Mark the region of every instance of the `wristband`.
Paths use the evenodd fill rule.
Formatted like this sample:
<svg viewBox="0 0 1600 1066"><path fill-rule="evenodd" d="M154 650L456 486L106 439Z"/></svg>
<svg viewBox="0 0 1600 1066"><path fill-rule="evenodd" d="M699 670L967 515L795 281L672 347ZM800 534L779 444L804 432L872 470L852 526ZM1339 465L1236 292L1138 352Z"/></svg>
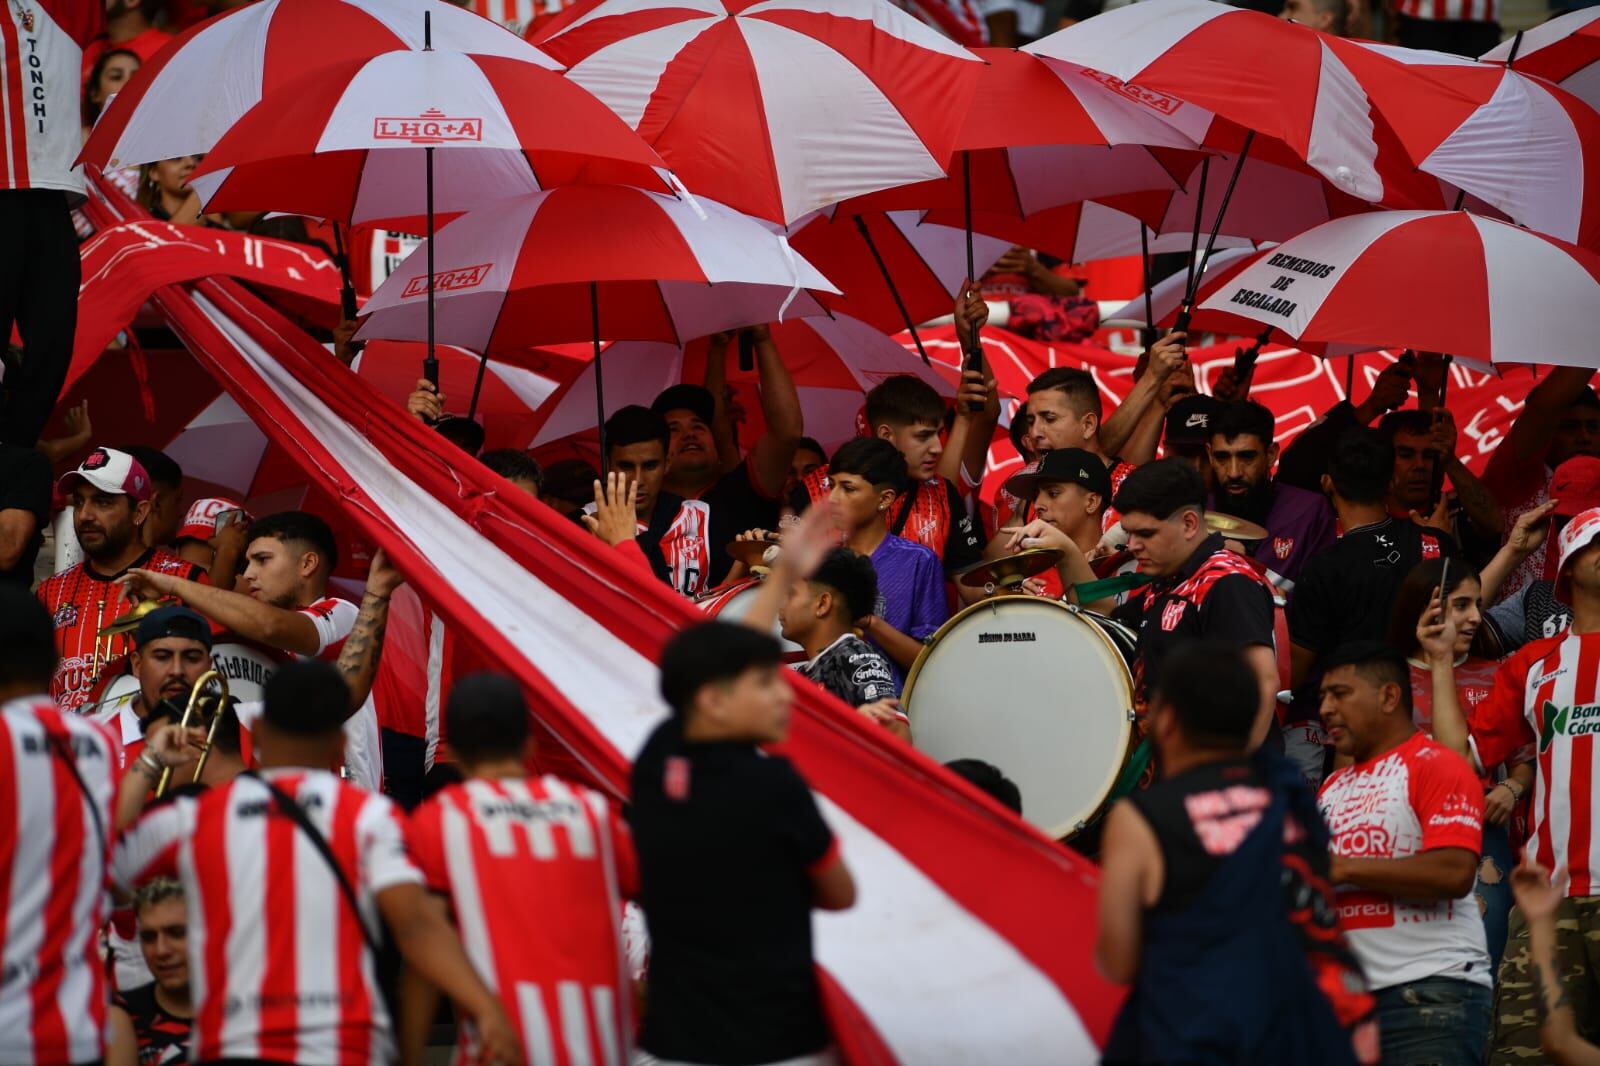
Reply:
<svg viewBox="0 0 1600 1066"><path fill-rule="evenodd" d="M1511 778L1508 778L1498 783L1498 787L1504 787L1513 795L1514 801L1520 802L1526 792L1525 788Z"/></svg>
<svg viewBox="0 0 1600 1066"><path fill-rule="evenodd" d="M145 748L141 753L135 764L137 768L141 768L153 777L159 777L164 773L167 767L151 749Z"/></svg>

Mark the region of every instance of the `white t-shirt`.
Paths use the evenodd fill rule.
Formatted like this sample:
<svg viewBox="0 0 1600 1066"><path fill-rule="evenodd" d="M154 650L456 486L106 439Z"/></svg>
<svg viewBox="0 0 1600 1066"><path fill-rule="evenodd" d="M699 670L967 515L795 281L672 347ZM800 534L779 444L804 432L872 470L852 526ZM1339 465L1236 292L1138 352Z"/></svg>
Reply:
<svg viewBox="0 0 1600 1066"><path fill-rule="evenodd" d="M1330 775L1319 794L1319 806L1331 832L1330 852L1343 857L1399 859L1442 848L1462 848L1481 855L1482 819L1482 786L1467 761L1419 732L1398 747L1373 760L1344 768ZM1490 986L1492 978L1480 910L1472 891L1455 900L1408 900L1348 885L1336 889L1342 922L1371 987L1377 990L1427 978L1444 977Z"/></svg>

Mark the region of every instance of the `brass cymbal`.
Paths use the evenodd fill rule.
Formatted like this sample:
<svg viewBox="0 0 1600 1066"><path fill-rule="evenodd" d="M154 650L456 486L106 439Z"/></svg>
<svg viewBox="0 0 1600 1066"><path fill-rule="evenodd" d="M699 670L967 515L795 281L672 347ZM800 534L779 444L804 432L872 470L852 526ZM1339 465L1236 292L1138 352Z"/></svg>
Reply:
<svg viewBox="0 0 1600 1066"><path fill-rule="evenodd" d="M1255 543L1265 540L1269 534L1265 528L1232 515L1211 511L1205 513L1205 520L1209 531L1223 535L1225 539L1230 539L1246 543Z"/></svg>
<svg viewBox="0 0 1600 1066"><path fill-rule="evenodd" d="M775 539L770 541L749 540L745 541L735 541L728 544L726 550L729 556L747 566L752 567L763 565L766 551L770 548L776 547L778 543Z"/></svg>
<svg viewBox="0 0 1600 1066"><path fill-rule="evenodd" d="M981 588L992 585L1004 588L1016 587L1027 578L1043 572L1057 565L1064 555L1062 549L1050 548L1032 548L999 559L983 561L958 571L955 576L959 583L968 587Z"/></svg>
<svg viewBox="0 0 1600 1066"><path fill-rule="evenodd" d="M97 636L101 638L113 637L132 633L146 615L167 604L162 601L152 599L143 601L133 606L129 611L115 619L99 631Z"/></svg>

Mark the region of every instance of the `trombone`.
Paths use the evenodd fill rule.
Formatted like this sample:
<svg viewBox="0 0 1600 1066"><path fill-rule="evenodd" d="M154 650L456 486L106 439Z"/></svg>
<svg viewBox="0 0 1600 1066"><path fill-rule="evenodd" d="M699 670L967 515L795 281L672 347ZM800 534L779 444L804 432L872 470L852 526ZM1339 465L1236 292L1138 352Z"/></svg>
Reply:
<svg viewBox="0 0 1600 1066"><path fill-rule="evenodd" d="M215 736L230 697L227 677L214 668L199 677L194 684L178 727L186 734L196 714L203 718L209 716L206 739L191 781L199 783L211 751ZM171 784L172 768L168 766L163 772L155 790L156 797L163 796ZM209 693L203 691L214 682L217 690Z"/></svg>

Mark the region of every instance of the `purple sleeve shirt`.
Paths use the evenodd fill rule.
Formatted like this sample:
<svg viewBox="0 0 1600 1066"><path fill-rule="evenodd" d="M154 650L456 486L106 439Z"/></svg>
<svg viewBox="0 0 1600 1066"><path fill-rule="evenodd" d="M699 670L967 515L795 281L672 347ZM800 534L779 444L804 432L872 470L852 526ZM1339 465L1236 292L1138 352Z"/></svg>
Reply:
<svg viewBox="0 0 1600 1066"><path fill-rule="evenodd" d="M924 546L890 534L870 556L879 580L879 617L906 635L921 640L935 632L948 617L948 605L945 596L942 566L936 554Z"/></svg>
<svg viewBox="0 0 1600 1066"><path fill-rule="evenodd" d="M1298 580L1307 561L1335 541L1336 519L1331 507L1322 495L1281 483L1276 483L1274 500L1265 523L1269 536L1254 548L1252 555L1272 571L1274 584L1286 591Z"/></svg>

